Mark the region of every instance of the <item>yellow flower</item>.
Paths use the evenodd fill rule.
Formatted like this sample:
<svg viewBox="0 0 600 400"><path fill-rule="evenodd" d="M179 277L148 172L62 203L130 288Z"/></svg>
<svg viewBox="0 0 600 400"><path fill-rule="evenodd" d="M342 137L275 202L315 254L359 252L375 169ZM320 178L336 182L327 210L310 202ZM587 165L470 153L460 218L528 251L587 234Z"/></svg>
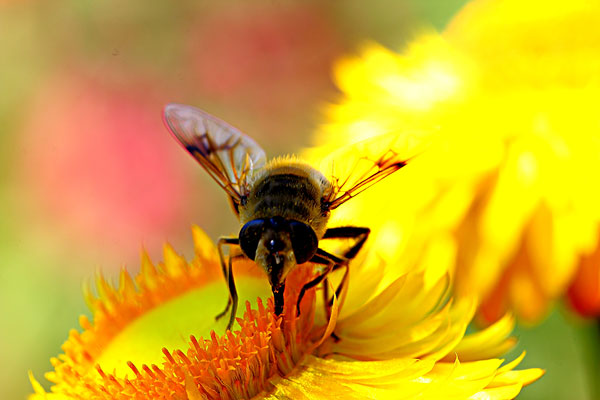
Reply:
<svg viewBox="0 0 600 400"><path fill-rule="evenodd" d="M64 353L52 361L55 370L45 375L54 385L48 394L32 376L34 392L30 399L299 399L400 399L404 398L437 399L511 399L518 394L522 386L539 378L543 372L539 369L513 370L523 357L501 366L503 360L495 359L514 343L508 336L513 324L512 318L506 317L488 329L468 336L463 336L474 311L474 302L466 299L456 303L447 300L448 278L443 276L429 288L425 288L423 273L405 274L382 290L377 289L383 262L379 256L363 255L352 267L351 283L346 294L333 304L329 318L317 301L316 289L308 291L302 303L300 316L296 315L296 300L302 284L314 276L311 263L297 267L287 278L283 318L274 317L272 299L247 302L243 318L238 318L238 329L220 334L226 321L215 323L214 319L226 297L225 284L216 279L220 271L214 246L198 228L193 228L196 258L189 263L165 246L165 262L155 266L143 255L141 272L133 279L123 270L117 288L99 277L96 284L99 297L87 295L95 320L81 319L82 333L72 332L63 347ZM251 298L264 289L263 298L269 290L265 277L255 278L256 268L252 262L236 264L236 277L242 297Z"/></svg>
<svg viewBox="0 0 600 400"><path fill-rule="evenodd" d="M401 272L431 265L451 271L458 296L478 295L482 301L480 315L493 322L510 309L531 322L543 317L552 301L565 294L581 265L587 265L586 276L594 278L596 284L582 284L578 278L570 294L580 311L600 314L600 264L589 265L600 255L600 189L594 179L600 172L600 114L596 111L600 90L600 3L581 0L562 2L503 0L481 0L470 3L454 18L444 33L423 34L399 54L370 43L358 57L340 62L336 71L337 83L344 93L343 102L328 109L328 121L316 137L325 148L387 132L404 132L429 138L430 147L400 174L381 183L340 210L339 219L351 217L370 221L377 250L393 252L402 261ZM397 199L393 202L380 202L377 208L372 205L383 196Z"/></svg>

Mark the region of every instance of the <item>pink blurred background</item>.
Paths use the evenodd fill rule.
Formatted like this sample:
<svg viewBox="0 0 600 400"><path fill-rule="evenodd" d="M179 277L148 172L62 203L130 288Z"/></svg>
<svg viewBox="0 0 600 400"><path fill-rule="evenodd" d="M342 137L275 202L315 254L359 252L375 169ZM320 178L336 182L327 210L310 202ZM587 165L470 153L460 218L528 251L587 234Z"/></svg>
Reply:
<svg viewBox="0 0 600 400"><path fill-rule="evenodd" d="M156 261L161 257L161 244L168 241L185 256L192 257L190 226L197 223L214 238L237 231L237 223L222 192L168 134L161 121L162 107L171 101L196 105L242 129L256 139L271 156L292 152L310 143L311 130L321 121L320 107L339 98L330 76L333 60L353 52L364 40L376 40L397 50L424 27L441 29L465 1L372 0L367 8L361 0L340 2L296 1L155 2L0 0L0 177L0 360L0 399L22 399L31 391L26 372L31 369L39 379L50 367L49 358L58 354L70 328L77 327L78 314L88 313L81 295L81 281L92 277L97 269L112 277L122 265L136 272L142 245ZM548 337L550 347L554 340L586 340L588 332L571 328L558 316L550 319L556 338ZM520 398L544 398L545 394L534 387ZM579 348L573 362L586 365ZM570 374L588 374L582 366ZM536 357L527 357L535 365Z"/></svg>

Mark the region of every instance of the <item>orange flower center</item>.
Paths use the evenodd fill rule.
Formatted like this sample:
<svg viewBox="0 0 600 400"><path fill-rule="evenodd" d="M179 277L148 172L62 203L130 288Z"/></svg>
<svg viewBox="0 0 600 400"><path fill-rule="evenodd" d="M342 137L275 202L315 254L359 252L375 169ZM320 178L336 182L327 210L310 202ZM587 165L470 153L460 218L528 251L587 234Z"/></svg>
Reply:
<svg viewBox="0 0 600 400"><path fill-rule="evenodd" d="M221 336L212 331L208 340L191 335L187 350L169 350L163 347L164 360L161 366L154 364L137 365L132 361L126 363L133 374L126 374L115 369L107 371L100 365L103 348L90 349L83 343L79 346L72 342L85 335L72 334L64 349L67 354L53 360L55 372L47 374L47 378L57 384L51 389L55 393L78 399L120 399L143 398L186 399L247 399L271 391L278 380L292 372L305 355L312 353L325 337L329 336L335 322L336 309L330 326L318 328L314 326L315 306L315 289L307 291L301 304L301 312L298 317L296 306L301 287L314 276L312 264L296 268L288 277L284 297L284 313L279 317L274 314L273 298L268 299L266 306L259 297L256 309L252 308L250 302L246 302L244 317L237 319L241 329L233 332L229 330ZM90 325L85 330L98 328Z"/></svg>

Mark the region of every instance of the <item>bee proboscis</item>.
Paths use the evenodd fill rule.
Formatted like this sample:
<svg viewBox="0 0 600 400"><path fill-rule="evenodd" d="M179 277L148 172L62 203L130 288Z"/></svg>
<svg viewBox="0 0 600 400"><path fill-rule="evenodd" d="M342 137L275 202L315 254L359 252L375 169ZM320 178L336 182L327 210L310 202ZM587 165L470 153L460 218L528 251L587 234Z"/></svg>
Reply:
<svg viewBox="0 0 600 400"><path fill-rule="evenodd" d="M351 226L327 228L330 212L370 186L405 166L409 157L396 150L397 135L386 135L354 145L344 154L325 161L322 171L329 173L329 177L306 163L294 158L278 158L267 162L265 152L253 139L221 120L195 107L170 103L163 112L166 126L179 142L226 192L240 223L240 230L237 237L220 237L218 244L221 265L229 290L229 297L226 308L218 317L226 314L232 308L227 329L232 328L237 309L237 295L232 267L235 257L246 257L256 262L267 274L274 297L275 314L280 315L283 310L283 298L286 276L295 266L309 261L324 266L323 271L301 289L298 307L304 291L321 283L330 272L340 267L347 267L338 290L347 282L349 260L354 258L365 242L370 232L369 228ZM318 247L320 239L354 239L354 244L341 255L334 255ZM239 246L241 254L228 257L226 262L223 246Z"/></svg>

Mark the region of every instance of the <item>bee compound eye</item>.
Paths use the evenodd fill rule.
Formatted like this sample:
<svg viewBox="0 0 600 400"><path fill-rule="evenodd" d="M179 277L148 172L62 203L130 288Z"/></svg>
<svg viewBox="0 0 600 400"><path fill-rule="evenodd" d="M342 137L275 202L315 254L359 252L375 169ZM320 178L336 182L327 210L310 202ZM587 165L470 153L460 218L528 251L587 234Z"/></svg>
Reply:
<svg viewBox="0 0 600 400"><path fill-rule="evenodd" d="M240 246L245 255L252 260L255 260L256 251L259 242L262 235L264 231L265 225L265 219L256 219L246 223L241 229L239 234L239 238Z"/></svg>
<svg viewBox="0 0 600 400"><path fill-rule="evenodd" d="M289 223L291 235L291 241L297 264L301 264L310 260L316 252L318 247L318 239L313 229L307 224L297 221L292 221Z"/></svg>

